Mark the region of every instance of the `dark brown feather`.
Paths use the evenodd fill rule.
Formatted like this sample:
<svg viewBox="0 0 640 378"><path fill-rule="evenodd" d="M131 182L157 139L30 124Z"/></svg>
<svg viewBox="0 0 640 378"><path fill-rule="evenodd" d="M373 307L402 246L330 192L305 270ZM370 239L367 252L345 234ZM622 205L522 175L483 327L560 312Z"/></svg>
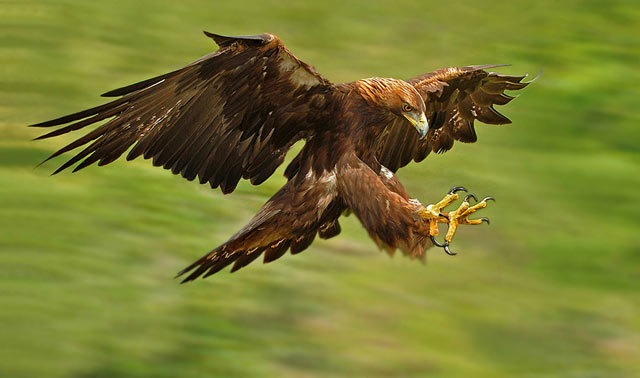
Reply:
<svg viewBox="0 0 640 378"><path fill-rule="evenodd" d="M490 68L500 67L504 65L485 65L483 66L451 67L438 70L407 80L407 82L413 85L424 99L430 130L425 141L420 141L418 134L401 119L395 121L388 125L378 139L376 159L393 172L409 163L412 159L417 162L422 160L432 151L440 153L447 151L453 147L455 140L469 144L478 140L474 125L474 120L490 124L505 124L512 123L509 119L494 109L493 105L505 105L515 97L505 94L505 90L517 90L525 87L531 82L521 82L525 76L510 76L484 71Z"/></svg>
<svg viewBox="0 0 640 378"><path fill-rule="evenodd" d="M416 216L416 212L422 206L409 200L406 191L395 177L381 179L369 166L355 156L343 158L338 168L338 190L341 196L349 207L358 218L373 240L382 248L391 254L398 248L410 257L423 257L425 248L430 244L426 231L426 223ZM371 193L365 197L361 193Z"/></svg>
<svg viewBox="0 0 640 378"><path fill-rule="evenodd" d="M245 252L242 256L237 259L234 264L230 271L232 273L247 265L262 255L264 248L257 248L256 250L250 251Z"/></svg>
<svg viewBox="0 0 640 378"><path fill-rule="evenodd" d="M321 226L318 232L319 237L323 239L329 239L338 235L341 231L341 227L337 219L335 221L326 223Z"/></svg>
<svg viewBox="0 0 640 378"><path fill-rule="evenodd" d="M315 237L317 230L313 230L312 232L302 235L293 240L291 244L291 254L297 254L303 251L309 247L313 241Z"/></svg>
<svg viewBox="0 0 640 378"><path fill-rule="evenodd" d="M282 257L288 249L293 254L301 252L313 242L316 233L322 232L322 226L326 224L337 224L337 219L345 209L345 205L338 197L335 181L335 172L331 171L317 175L305 169L302 175L290 181L269 200L246 226L226 242L180 272L178 276L189 273L183 282L194 280L200 276L205 277L218 271L235 261L232 271L240 269L256 259L264 250L264 262L268 263Z"/></svg>
<svg viewBox="0 0 640 378"><path fill-rule="evenodd" d="M328 89L331 85L310 66L300 61L287 50L277 37L269 34L254 36L230 37L206 33L217 42L221 49L178 70L105 93L107 97L124 96L107 104L35 125L43 128L78 121L39 137L49 138L82 128L113 116L110 121L53 154L50 159L98 138L94 143L63 165L56 173L84 159L74 170L78 170L97 162L103 165L115 160L130 147L134 146L126 158L130 160L141 155L153 159L154 165L163 167L190 180L199 175L201 183L209 182L213 188L220 186L224 193L232 192L241 178L246 178L257 184L267 179L281 163L290 147L318 124L318 118L310 124L308 114L314 112L316 119L324 113L316 106L328 106L332 101L318 98L334 95Z"/></svg>

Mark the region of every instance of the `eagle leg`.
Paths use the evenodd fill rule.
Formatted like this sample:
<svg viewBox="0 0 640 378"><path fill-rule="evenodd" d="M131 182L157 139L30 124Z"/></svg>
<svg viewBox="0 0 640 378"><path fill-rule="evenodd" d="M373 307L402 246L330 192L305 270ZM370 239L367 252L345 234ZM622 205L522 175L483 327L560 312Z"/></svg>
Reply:
<svg viewBox="0 0 640 378"><path fill-rule="evenodd" d="M450 248L450 244L457 229L460 224L476 225L484 223L490 223L488 218L470 219L468 217L477 211L487 206L487 202L491 200L495 201L494 197L487 197L476 204L472 206L469 202L471 198L477 201L476 195L470 194L466 195L460 205L456 210L446 213L441 213L442 209L450 204L459 198L457 191L467 191L462 187L453 187L442 200L435 204L427 206L419 211L419 215L424 219L429 221L430 235L431 240L435 246L443 248L448 255L455 255L456 253L452 252ZM448 223L448 228L444 243L439 243L435 238L438 233L437 223Z"/></svg>
<svg viewBox="0 0 640 378"><path fill-rule="evenodd" d="M418 215L422 218L429 221L429 235L434 236L439 234L437 223L450 223L449 215L441 211L459 198L458 192L463 191L467 192L465 188L460 186L454 186L441 201L427 206L419 210ZM442 245L434 244L442 247Z"/></svg>

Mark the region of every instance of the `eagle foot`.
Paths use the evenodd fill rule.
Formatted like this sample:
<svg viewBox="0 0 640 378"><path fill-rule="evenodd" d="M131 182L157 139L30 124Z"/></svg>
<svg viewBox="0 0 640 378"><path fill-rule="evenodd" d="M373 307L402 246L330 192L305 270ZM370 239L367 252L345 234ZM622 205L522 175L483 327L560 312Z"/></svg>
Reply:
<svg viewBox="0 0 640 378"><path fill-rule="evenodd" d="M442 200L435 204L427 206L419 211L419 216L429 221L429 235L434 245L443 248L448 255L456 255L450 250L450 245L457 228L461 224L477 225L485 222L490 224L489 218L471 219L467 218L472 214L481 209L486 207L488 201L496 200L492 197L486 197L479 202L472 206L469 201L472 199L477 202L476 196L472 194L467 194L460 205L456 210L446 213L442 213L443 209L459 198L457 192L462 191L466 192L466 189L462 187L453 187ZM440 243L434 238L439 233L437 223L448 223L448 229L445 238L444 243Z"/></svg>

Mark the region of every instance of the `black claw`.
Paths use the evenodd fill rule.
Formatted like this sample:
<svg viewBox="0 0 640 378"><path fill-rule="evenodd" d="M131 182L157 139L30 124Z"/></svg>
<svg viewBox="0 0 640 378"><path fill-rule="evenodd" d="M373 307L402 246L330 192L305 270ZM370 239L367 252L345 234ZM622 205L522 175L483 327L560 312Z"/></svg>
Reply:
<svg viewBox="0 0 640 378"><path fill-rule="evenodd" d="M434 236L431 235L430 237L433 244L438 247L444 248L445 252L449 255L454 256L452 255L456 255L456 253L452 252L449 247L450 247L449 241L447 241L445 240L444 244L442 244L438 243Z"/></svg>
<svg viewBox="0 0 640 378"><path fill-rule="evenodd" d="M484 217L480 219L482 220L480 221L485 222L486 222L489 226L490 222L489 218Z"/></svg>
<svg viewBox="0 0 640 378"><path fill-rule="evenodd" d="M448 193L449 194L454 194L458 192L458 191L462 191L467 192L467 189L461 186L454 186L453 189L452 187Z"/></svg>
<svg viewBox="0 0 640 378"><path fill-rule="evenodd" d="M450 246L448 241L445 241L444 249L447 254L452 256L458 254L453 252L449 249L449 245Z"/></svg>
<svg viewBox="0 0 640 378"><path fill-rule="evenodd" d="M485 197L482 201L483 202L490 201L494 201L494 202L496 201L495 198L494 198L490 196L489 197Z"/></svg>
<svg viewBox="0 0 640 378"><path fill-rule="evenodd" d="M441 244L437 242L437 241L433 235L430 235L431 240L434 245L438 247L442 247L441 248L445 247L445 244Z"/></svg>
<svg viewBox="0 0 640 378"><path fill-rule="evenodd" d="M448 220L449 222L450 220L450 219L448 215L443 213L441 213L438 215Z"/></svg>
<svg viewBox="0 0 640 378"><path fill-rule="evenodd" d="M464 201L468 202L469 198L473 198L476 203L477 201L477 197L473 194L469 194L465 196Z"/></svg>

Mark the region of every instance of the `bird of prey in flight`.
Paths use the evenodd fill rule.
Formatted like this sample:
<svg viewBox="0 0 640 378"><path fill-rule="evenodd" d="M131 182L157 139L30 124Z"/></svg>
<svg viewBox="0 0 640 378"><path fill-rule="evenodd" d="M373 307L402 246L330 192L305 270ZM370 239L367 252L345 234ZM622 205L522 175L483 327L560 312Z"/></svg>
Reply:
<svg viewBox="0 0 640 378"><path fill-rule="evenodd" d="M493 105L504 105L513 99L504 90L518 90L527 86L523 76L509 76L486 71L496 65L444 68L409 79L373 78L338 84L326 80L311 66L297 59L275 35L225 36L204 32L220 46L218 50L172 72L104 93L104 97L116 97L106 104L34 125L38 127L62 126L38 138L51 138L107 120L94 129L52 154L47 160L80 147L84 148L53 173L59 172L79 162L73 172L97 162L101 166L112 162L128 150L127 161L141 156L189 180L197 179L228 194L235 189L240 179L246 179L255 185L262 183L282 164L290 147L299 140L305 140L305 145L285 169L286 184L269 199L248 224L229 239L180 272L185 282L212 275L233 262L232 272L245 266L263 254L265 263L276 260L288 250L294 255L306 249L316 237L331 238L340 232L339 217L348 210L355 214L376 244L391 254L398 248L407 256L424 258L426 248L437 245L451 255L450 243L459 224L477 225L489 219L469 219L471 214L487 205L488 197L478 202L474 195L467 195L456 210L445 212L444 208L459 198L462 187L454 187L439 202L426 206L411 198L394 173L412 161L420 162L431 152L441 153L450 150L456 141L469 143L477 141L474 120L490 124L508 124L510 120L495 110ZM443 242L437 242L438 223L447 223L448 229Z"/></svg>

